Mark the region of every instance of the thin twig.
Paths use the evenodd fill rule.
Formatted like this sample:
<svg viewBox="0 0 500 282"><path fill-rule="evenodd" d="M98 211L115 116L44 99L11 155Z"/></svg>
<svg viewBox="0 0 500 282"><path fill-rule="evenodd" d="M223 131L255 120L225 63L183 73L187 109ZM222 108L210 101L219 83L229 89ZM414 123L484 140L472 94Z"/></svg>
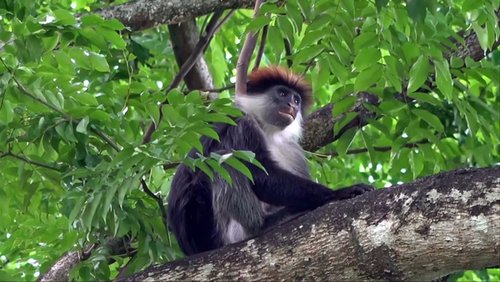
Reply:
<svg viewBox="0 0 500 282"><path fill-rule="evenodd" d="M193 91L207 92L220 93L220 92L232 89L236 86L234 85L236 84L232 83L228 85L220 88L210 89L203 89L189 90L185 92L186 94Z"/></svg>
<svg viewBox="0 0 500 282"><path fill-rule="evenodd" d="M292 54L292 49L290 41L286 38L284 38L284 43L286 59L288 68L291 68L293 66L293 62L291 58Z"/></svg>
<svg viewBox="0 0 500 282"><path fill-rule="evenodd" d="M324 51L323 49L321 52L320 52L316 55L310 60L302 74L304 76L309 70L313 65L315 61Z"/></svg>
<svg viewBox="0 0 500 282"><path fill-rule="evenodd" d="M227 21L232 14L232 12L228 13L219 23L217 23L219 19L222 15L222 11L216 11L213 15L206 27L210 27L210 29L206 31L204 36L201 37L193 50L192 54L188 58L181 67L179 71L165 91L167 94L173 89L177 87L181 82L197 61L211 41L214 35L220 28L225 21ZM156 129L156 125L153 120L144 135L142 144L150 143L152 135ZM161 109L163 104L168 103L166 98L160 107L160 113L158 123L162 122L163 114Z"/></svg>
<svg viewBox="0 0 500 282"><path fill-rule="evenodd" d="M149 188L147 184L144 179L141 178L141 185L145 193L154 199L155 199L160 209L161 214L163 221L162 219L165 229L165 230L168 234L168 232L167 215L164 204L162 198L154 194Z"/></svg>
<svg viewBox="0 0 500 282"><path fill-rule="evenodd" d="M71 122L77 123L81 120L77 119L73 119L72 117L56 107L33 94L15 77L14 73L6 64L1 57L0 60L5 67L11 75L18 88L21 92L23 94L40 103L45 106L61 115L66 121ZM91 126L91 131L112 147L117 151L121 151L120 150L119 146L104 133Z"/></svg>
<svg viewBox="0 0 500 282"><path fill-rule="evenodd" d="M255 48L257 39L257 35L251 31L248 33L239 56L236 68L236 95L246 95L247 91L247 76L250 59ZM254 10L254 19L257 15L263 0L256 0Z"/></svg>
<svg viewBox="0 0 500 282"><path fill-rule="evenodd" d="M63 171L61 167L57 165L53 165L33 160L21 155L13 154L13 153L9 151L4 153L0 154L0 158L7 157L11 157L19 160L29 164L37 166L60 172Z"/></svg>
<svg viewBox="0 0 500 282"><path fill-rule="evenodd" d="M118 152L121 151L121 148L108 136L104 133L98 130L92 125L90 126L90 130L104 141L111 146L114 150Z"/></svg>
<svg viewBox="0 0 500 282"><path fill-rule="evenodd" d="M167 94L173 89L179 86L179 85L187 74L198 60L202 53L203 48L204 49L205 45L209 43L214 34L216 30L217 22L222 15L224 11L219 10L214 13L207 26L211 30L207 30L206 34L200 38L193 51L193 52L181 67L179 71L165 91Z"/></svg>
<svg viewBox="0 0 500 282"><path fill-rule="evenodd" d="M11 75L18 88L21 92L23 94L42 104L52 110L58 113L67 119L72 119L67 114L53 105L42 99L33 94L24 87L24 85L19 82L15 76L14 71L6 64L4 60L0 57L0 61Z"/></svg>
<svg viewBox="0 0 500 282"><path fill-rule="evenodd" d="M403 147L408 148L414 148L420 146L418 145L427 144L430 142L426 139L424 139L413 143L409 143L404 145ZM354 148L356 149L351 149L346 152L347 155L356 154L358 154L368 152L369 148ZM334 151L326 154L320 153L311 153L315 155L315 156L327 158L325 157L335 157L339 156L339 153ZM380 152L387 152L392 150L392 146L380 146L378 147L373 147L374 150Z"/></svg>
<svg viewBox="0 0 500 282"><path fill-rule="evenodd" d="M256 58L255 64L253 70L254 71L259 68L260 63L262 58L265 47L268 31L268 25L265 25L262 31L260 44Z"/></svg>

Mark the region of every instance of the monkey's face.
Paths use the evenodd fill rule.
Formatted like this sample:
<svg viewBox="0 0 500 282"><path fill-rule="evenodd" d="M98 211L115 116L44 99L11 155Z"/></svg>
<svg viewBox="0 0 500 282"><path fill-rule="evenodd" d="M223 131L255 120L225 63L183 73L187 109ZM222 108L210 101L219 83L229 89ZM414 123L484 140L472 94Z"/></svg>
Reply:
<svg viewBox="0 0 500 282"><path fill-rule="evenodd" d="M276 85L258 93L248 93L248 95L236 95L236 103L245 113L255 115L263 125L271 125L271 126L281 130L298 120L298 126L300 127L302 99L301 95L296 91L288 87L281 85Z"/></svg>
<svg viewBox="0 0 500 282"><path fill-rule="evenodd" d="M297 117L300 112L302 99L300 94L293 90L285 86L277 85L269 88L266 94L268 98L268 103L266 106L266 110L263 117L266 122L280 128L284 128L291 124Z"/></svg>

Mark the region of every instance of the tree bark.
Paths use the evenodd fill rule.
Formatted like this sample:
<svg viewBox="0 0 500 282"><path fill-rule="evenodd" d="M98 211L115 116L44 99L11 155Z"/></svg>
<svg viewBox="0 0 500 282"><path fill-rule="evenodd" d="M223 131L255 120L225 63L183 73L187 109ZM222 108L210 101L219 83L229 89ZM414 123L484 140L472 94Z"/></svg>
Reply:
<svg viewBox="0 0 500 282"><path fill-rule="evenodd" d="M163 265L151 267L130 277L126 281L151 280L255 280L272 281L317 280L336 281L343 280L356 281L367 280L414 281L426 281L465 269L479 269L499 265L500 235L500 167L477 169L460 169L420 179L412 183L368 193L350 200L331 203L253 239Z"/></svg>
<svg viewBox="0 0 500 282"><path fill-rule="evenodd" d="M145 29L164 24L175 24L187 21L203 15L209 14L219 9L251 8L255 2L251 0L161 0L137 0L109 7L95 12L108 19L117 19L131 30L136 31Z"/></svg>
<svg viewBox="0 0 500 282"><path fill-rule="evenodd" d="M182 66L188 59L191 54L195 51L195 47L200 37L200 32L199 32L194 19L181 23L168 26L173 49L178 66ZM202 54L195 64L187 74L184 79L185 84L190 90L203 89L213 89L214 87L212 77L205 59ZM210 99L214 99L217 97L216 93L211 93Z"/></svg>

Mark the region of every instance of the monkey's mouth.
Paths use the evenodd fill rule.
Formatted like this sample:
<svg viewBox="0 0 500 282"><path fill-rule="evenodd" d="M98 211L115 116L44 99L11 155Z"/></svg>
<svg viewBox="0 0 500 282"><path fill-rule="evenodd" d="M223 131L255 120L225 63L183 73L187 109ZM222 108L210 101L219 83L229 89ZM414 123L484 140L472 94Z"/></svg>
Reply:
<svg viewBox="0 0 500 282"><path fill-rule="evenodd" d="M278 111L280 115L285 116L283 117L290 118L292 120L296 119L295 118L295 114L293 110L285 111L286 110L281 110L279 111Z"/></svg>

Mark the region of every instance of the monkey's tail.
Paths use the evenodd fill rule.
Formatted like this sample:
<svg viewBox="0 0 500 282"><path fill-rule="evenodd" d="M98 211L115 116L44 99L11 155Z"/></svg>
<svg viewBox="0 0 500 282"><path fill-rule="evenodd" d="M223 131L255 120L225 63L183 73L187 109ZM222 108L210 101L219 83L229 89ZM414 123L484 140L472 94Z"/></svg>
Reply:
<svg viewBox="0 0 500 282"><path fill-rule="evenodd" d="M212 206L210 190L200 185L197 187L190 187L183 190L183 195L179 195L173 199L169 199L168 209L169 227L174 234L182 250L186 255L190 255L214 249L218 246L215 236L216 232Z"/></svg>

